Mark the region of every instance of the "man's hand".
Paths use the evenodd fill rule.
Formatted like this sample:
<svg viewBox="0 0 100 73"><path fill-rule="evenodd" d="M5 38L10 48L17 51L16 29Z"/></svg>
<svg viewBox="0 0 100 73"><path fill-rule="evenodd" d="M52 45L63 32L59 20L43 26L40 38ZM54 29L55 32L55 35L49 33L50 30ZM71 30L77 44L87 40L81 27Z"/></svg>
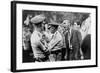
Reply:
<svg viewBox="0 0 100 73"><path fill-rule="evenodd" d="M69 47L71 50L73 49L71 44Z"/></svg>
<svg viewBox="0 0 100 73"><path fill-rule="evenodd" d="M83 54L81 57L81 60L85 59L84 58Z"/></svg>
<svg viewBox="0 0 100 73"><path fill-rule="evenodd" d="M50 52L52 50L46 49L45 52Z"/></svg>
<svg viewBox="0 0 100 73"><path fill-rule="evenodd" d="M45 51L46 55L49 55L50 53L50 52L47 48Z"/></svg>

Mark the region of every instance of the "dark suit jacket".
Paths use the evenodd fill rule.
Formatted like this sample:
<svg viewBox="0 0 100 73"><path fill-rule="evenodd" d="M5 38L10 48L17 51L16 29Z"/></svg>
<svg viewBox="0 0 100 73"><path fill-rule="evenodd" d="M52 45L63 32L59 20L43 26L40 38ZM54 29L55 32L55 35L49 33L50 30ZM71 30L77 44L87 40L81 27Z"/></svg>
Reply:
<svg viewBox="0 0 100 73"><path fill-rule="evenodd" d="M71 34L70 43L72 44L73 52L72 51L74 57L75 54L78 54L79 49L81 44L82 38L81 33L77 30L73 29L71 30ZM70 55L69 51L70 49L69 48L68 35L68 33L66 33L65 38L66 48L66 52L69 57L69 53Z"/></svg>

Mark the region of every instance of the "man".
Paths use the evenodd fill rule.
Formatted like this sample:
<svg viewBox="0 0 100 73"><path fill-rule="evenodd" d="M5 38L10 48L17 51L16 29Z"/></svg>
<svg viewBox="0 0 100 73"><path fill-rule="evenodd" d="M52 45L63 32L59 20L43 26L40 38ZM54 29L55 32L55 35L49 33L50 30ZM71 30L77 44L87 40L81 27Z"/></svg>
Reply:
<svg viewBox="0 0 100 73"><path fill-rule="evenodd" d="M31 19L31 23L34 24L34 31L31 36L31 44L33 52L35 59L35 61L40 62L44 62L48 60L48 57L45 52L46 48L45 47L41 41L43 36L43 23L45 19L45 16L41 15L38 15L36 16Z"/></svg>
<svg viewBox="0 0 100 73"><path fill-rule="evenodd" d="M64 20L64 25L65 23L68 31L65 36L66 48L66 53L65 58L68 60L79 60L80 58L80 47L82 38L81 33L77 30L73 29L72 24L71 26L70 21L66 20Z"/></svg>
<svg viewBox="0 0 100 73"><path fill-rule="evenodd" d="M63 46L62 49L62 60L65 60L66 48L65 39L65 35L67 31L66 27L66 23L65 25L64 22L60 25L62 26L59 26L58 31L61 33L63 41L62 39Z"/></svg>
<svg viewBox="0 0 100 73"><path fill-rule="evenodd" d="M27 27L23 27L23 44L22 42L23 46L23 62L33 62L34 60L33 59L33 55L29 55L32 53L32 50L30 42L31 33L29 28Z"/></svg>
<svg viewBox="0 0 100 73"><path fill-rule="evenodd" d="M61 59L61 50L63 45L62 44L62 37L60 33L58 32L58 28L59 24L52 22L54 23L49 23L50 27L50 29L49 29L52 35L52 37L49 43L48 44L48 51L51 52L50 56L49 57L50 61L60 61Z"/></svg>

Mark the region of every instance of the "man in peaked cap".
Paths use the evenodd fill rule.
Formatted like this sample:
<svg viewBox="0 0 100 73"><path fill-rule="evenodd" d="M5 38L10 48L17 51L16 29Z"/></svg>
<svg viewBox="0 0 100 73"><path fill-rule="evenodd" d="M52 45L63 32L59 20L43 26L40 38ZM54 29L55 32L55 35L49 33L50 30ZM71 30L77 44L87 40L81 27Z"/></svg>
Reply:
<svg viewBox="0 0 100 73"><path fill-rule="evenodd" d="M51 52L50 56L49 57L50 61L60 61L61 59L61 55L62 41L62 37L60 33L58 31L58 27L60 24L53 22L51 23L47 23L50 25L49 28L50 31L52 35L52 37L49 43L48 44L48 51Z"/></svg>
<svg viewBox="0 0 100 73"><path fill-rule="evenodd" d="M33 52L35 59L36 62L44 62L48 60L48 58L46 54L45 53L46 48L45 47L42 43L41 41L42 37L43 33L42 35L43 31L43 23L45 19L45 16L41 15L37 15L31 19L31 23L33 24L35 29L34 30L34 31L31 36L31 44Z"/></svg>

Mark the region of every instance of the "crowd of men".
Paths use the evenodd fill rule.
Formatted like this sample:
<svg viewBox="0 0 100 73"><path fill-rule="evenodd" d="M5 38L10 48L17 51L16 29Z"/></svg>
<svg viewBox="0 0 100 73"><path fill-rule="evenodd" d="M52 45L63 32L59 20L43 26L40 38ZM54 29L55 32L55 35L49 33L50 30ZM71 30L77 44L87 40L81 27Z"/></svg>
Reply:
<svg viewBox="0 0 100 73"><path fill-rule="evenodd" d="M24 39L23 42L24 42L23 45L25 51L25 45L27 44L28 46L30 43L30 47L32 51L33 52L29 55L32 55L34 60L34 62L44 62L59 61L76 60L80 60L84 59L84 54L81 47L82 43L82 35L80 31L76 28L74 27L80 23L76 22L71 23L71 21L69 20L63 20L63 22L62 23L58 23L54 21L52 21L49 23L47 23L45 22L46 18L44 15L40 14L41 15L37 15L31 18L30 21L33 27L34 27L34 30L31 34L29 31L30 36L27 36L30 38L26 41L30 41L27 43L25 44ZM23 29L24 31L27 29ZM28 33L28 30L27 31Z"/></svg>

